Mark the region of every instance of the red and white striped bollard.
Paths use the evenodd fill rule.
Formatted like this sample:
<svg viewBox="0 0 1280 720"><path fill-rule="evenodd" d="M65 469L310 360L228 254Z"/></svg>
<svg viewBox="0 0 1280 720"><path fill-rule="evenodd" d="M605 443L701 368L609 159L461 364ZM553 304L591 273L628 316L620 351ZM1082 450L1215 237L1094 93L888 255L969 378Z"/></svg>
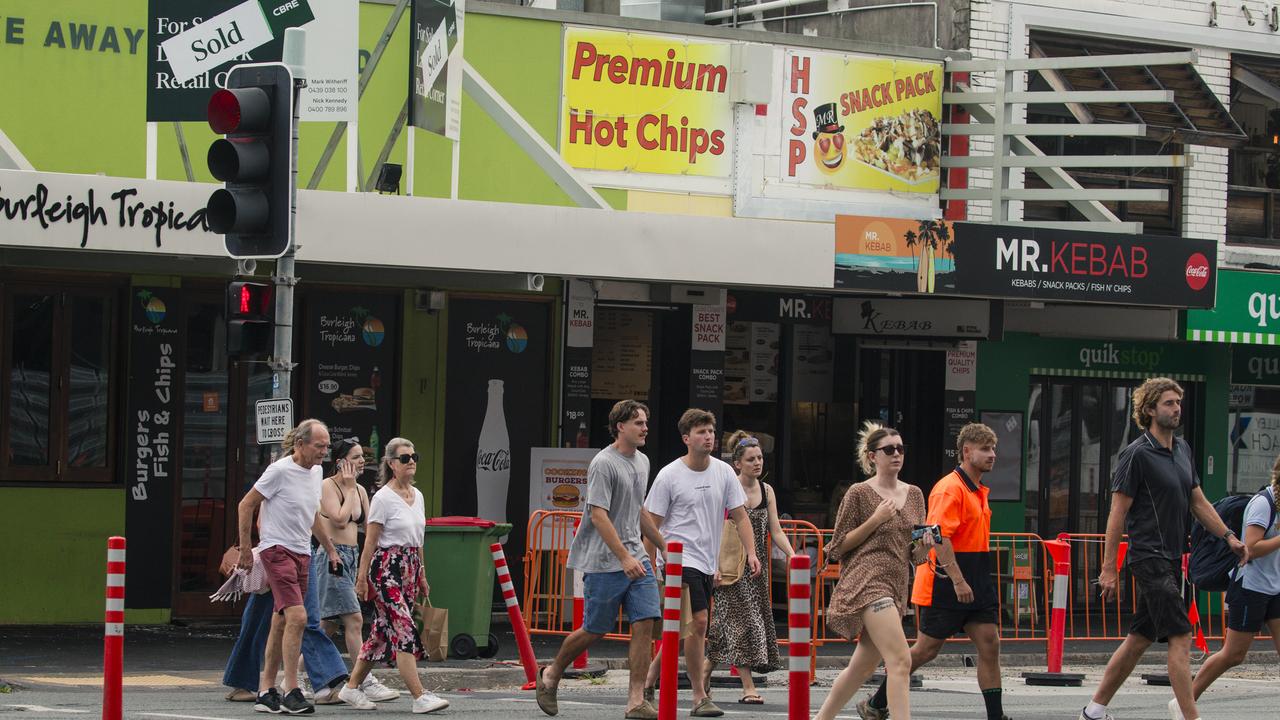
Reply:
<svg viewBox="0 0 1280 720"><path fill-rule="evenodd" d="M789 566L788 611L788 677L789 683L788 720L810 720L810 658L811 636L811 588L810 557L804 553L792 555Z"/></svg>
<svg viewBox="0 0 1280 720"><path fill-rule="evenodd" d="M1067 608L1071 569L1070 556L1070 544L1064 533L1056 540L1043 541L1054 563L1054 585L1047 652L1047 672L1024 672L1023 676L1026 684L1044 686L1066 686L1077 687L1082 685L1083 674L1061 672L1067 619Z"/></svg>
<svg viewBox="0 0 1280 720"><path fill-rule="evenodd" d="M504 552L500 543L492 543L490 547L503 597L517 642L522 666L526 675L527 682L521 689L528 690L534 689L537 670L537 661L532 648L527 628L521 613Z"/></svg>
<svg viewBox="0 0 1280 720"><path fill-rule="evenodd" d="M678 697L678 672L680 633L683 559L683 544L679 542L668 542L665 569L665 580L663 598L663 621L662 630L659 711L659 720L676 720Z"/></svg>
<svg viewBox="0 0 1280 720"><path fill-rule="evenodd" d="M106 572L103 683L103 697L102 720L122 720L122 681L126 538L117 536L108 538Z"/></svg>

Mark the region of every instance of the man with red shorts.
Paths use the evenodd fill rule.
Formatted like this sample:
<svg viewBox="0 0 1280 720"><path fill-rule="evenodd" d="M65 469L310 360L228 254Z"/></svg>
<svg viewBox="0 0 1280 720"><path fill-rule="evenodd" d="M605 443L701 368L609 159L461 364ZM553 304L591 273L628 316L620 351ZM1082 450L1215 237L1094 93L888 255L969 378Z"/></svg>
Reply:
<svg viewBox="0 0 1280 720"><path fill-rule="evenodd" d="M250 537L254 514L261 505L259 524L259 554L274 600L274 608L255 710L261 712L302 714L314 712L314 707L303 695L297 684L297 668L303 634L307 621L304 598L307 589L312 535L326 548L332 563L341 562L318 514L321 494L322 470L320 463L328 450L330 437L327 427L320 420L309 419L303 421L286 436L284 447L289 453L269 466L238 505L240 568L250 569L254 561ZM274 684L283 659L286 692L282 697Z"/></svg>

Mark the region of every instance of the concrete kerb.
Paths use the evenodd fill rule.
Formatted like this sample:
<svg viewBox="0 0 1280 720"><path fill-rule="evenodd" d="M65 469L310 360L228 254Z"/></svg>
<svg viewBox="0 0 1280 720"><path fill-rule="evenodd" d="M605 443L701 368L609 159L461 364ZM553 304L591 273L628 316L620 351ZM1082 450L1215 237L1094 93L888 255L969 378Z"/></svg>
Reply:
<svg viewBox="0 0 1280 720"><path fill-rule="evenodd" d="M419 667L424 685L430 689L450 691L486 690L521 686L524 682L524 673L518 663L507 664L488 661L466 661L462 662L450 662L446 665L424 664ZM1001 655L1001 665L1007 677L1016 670L1036 670L1044 667L1044 655L1035 653L1006 653ZM1110 657L1110 653L1069 653L1064 656L1064 666L1071 666L1079 670L1101 671ZM976 655L954 653L941 655L931 663L930 667L943 668L971 667ZM1250 651L1243 666L1274 666L1275 651ZM817 657L817 667L821 670L832 670L844 667L848 661L848 657L825 655ZM628 670L627 658L593 658L592 663L601 665L607 670ZM1163 653L1152 650L1143 658L1142 667L1157 670L1163 665ZM399 677L394 671L382 670L378 677L388 686L404 689ZM929 680L928 667L917 671L927 688ZM540 665L550 663L549 658L538 661ZM1200 663L1194 662L1192 667L1193 673ZM913 682L913 688L920 687Z"/></svg>

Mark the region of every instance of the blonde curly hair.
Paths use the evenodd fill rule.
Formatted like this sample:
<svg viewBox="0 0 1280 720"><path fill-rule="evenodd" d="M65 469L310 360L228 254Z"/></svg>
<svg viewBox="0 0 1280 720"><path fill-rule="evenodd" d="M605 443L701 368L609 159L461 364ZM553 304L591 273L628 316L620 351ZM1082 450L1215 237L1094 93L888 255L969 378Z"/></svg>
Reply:
<svg viewBox="0 0 1280 720"><path fill-rule="evenodd" d="M900 435L898 431L873 420L867 420L858 435L857 450L857 460L865 475L869 477L875 475L875 468L870 456L883 438Z"/></svg>

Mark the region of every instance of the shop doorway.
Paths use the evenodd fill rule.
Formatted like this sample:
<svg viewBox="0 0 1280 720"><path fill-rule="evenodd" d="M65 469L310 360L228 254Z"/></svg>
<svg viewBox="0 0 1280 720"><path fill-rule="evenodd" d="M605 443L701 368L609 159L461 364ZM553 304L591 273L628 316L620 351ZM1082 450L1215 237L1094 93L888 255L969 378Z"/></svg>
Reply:
<svg viewBox="0 0 1280 720"><path fill-rule="evenodd" d="M257 445L252 421L255 400L271 397L271 374L265 363L229 361L226 350L224 309L220 296L198 297L186 304L186 385L183 410L181 471L177 518L175 564L176 591L173 603L174 618L227 618L239 615L242 603L211 603L208 598L224 581L217 570L223 553L236 539L238 502L271 461L271 447Z"/></svg>
<svg viewBox="0 0 1280 720"><path fill-rule="evenodd" d="M1032 377L1029 390L1025 530L1050 539L1062 533L1104 534L1110 503L1110 480L1120 451L1142 433L1132 420L1132 392L1141 383L1141 379L1119 379ZM1194 439L1198 388L1195 383L1183 383L1182 425L1176 435Z"/></svg>
<svg viewBox="0 0 1280 720"><path fill-rule="evenodd" d="M934 484L954 467L945 451L954 444L954 437L947 437L945 410L945 352L938 350L921 350L862 346L858 358L859 396L859 421L875 420L895 428L901 433L908 454L899 479L919 487L927 498Z"/></svg>

